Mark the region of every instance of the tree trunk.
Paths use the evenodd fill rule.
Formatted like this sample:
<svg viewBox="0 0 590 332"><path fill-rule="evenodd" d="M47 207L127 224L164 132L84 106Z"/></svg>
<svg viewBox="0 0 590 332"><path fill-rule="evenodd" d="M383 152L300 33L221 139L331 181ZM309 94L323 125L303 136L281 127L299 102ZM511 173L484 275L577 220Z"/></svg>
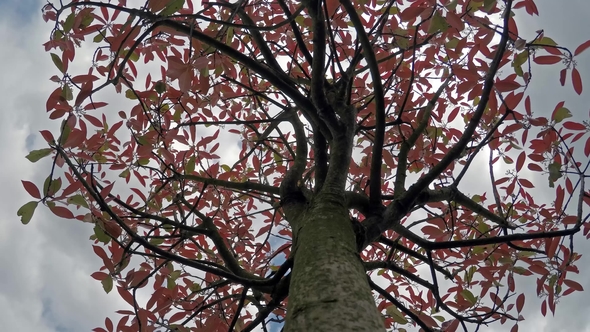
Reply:
<svg viewBox="0 0 590 332"><path fill-rule="evenodd" d="M384 321L377 309L367 279L366 273L357 252L355 236L348 213L341 202L331 202L325 199L320 201L317 196L309 209L300 216L300 220L294 233L295 243L294 242L295 255L289 293L285 331L289 332L314 331L336 331L340 332L351 331L384 331Z"/></svg>

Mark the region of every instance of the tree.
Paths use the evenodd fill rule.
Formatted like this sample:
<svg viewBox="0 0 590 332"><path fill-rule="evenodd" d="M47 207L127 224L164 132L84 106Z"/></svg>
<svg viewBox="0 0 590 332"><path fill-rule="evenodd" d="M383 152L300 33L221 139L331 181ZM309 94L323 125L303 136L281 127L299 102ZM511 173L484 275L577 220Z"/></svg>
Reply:
<svg viewBox="0 0 590 332"><path fill-rule="evenodd" d="M93 249L105 264L93 275L109 293L114 287L131 307L121 311L116 329L108 317L100 331L249 331L272 322L284 323L285 331L372 331L418 327L425 331L473 329L495 321L511 324L516 332L525 300L517 275L535 278L544 316L561 297L583 288L572 278L579 255L573 249L573 235L581 231L587 238L590 197L583 180L589 176L590 123L565 120L572 115L561 100L550 117L536 116L527 88L538 65L562 65L560 81L582 94L582 81L574 59L590 45L590 40L578 46L573 53L539 31L533 39L519 35L516 15L538 15L534 0L434 1L362 1L339 0L196 2L180 0L151 0L134 7L122 0L109 2L75 1L44 6L43 19L56 23L45 46L60 74L50 78L59 85L46 101L50 120L61 120L60 132L40 131L50 147L29 153L31 162L52 155L52 169L41 189L27 180L22 184L34 199L17 211L23 223L29 222L39 202L58 216L94 224ZM112 86L134 104L107 107L103 93ZM90 61L79 53L89 44L95 49ZM72 66L74 59L89 69L81 73ZM495 171L500 167L510 168L506 175ZM473 183L473 167L477 167L477 183Z"/></svg>

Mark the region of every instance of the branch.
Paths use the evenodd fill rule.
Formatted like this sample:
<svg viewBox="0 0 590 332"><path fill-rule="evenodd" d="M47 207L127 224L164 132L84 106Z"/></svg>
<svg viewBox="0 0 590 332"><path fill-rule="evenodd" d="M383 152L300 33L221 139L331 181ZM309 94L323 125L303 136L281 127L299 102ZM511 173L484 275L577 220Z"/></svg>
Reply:
<svg viewBox="0 0 590 332"><path fill-rule="evenodd" d="M258 47L265 60L271 68L280 73L282 70L273 53L268 46L259 30L254 29L251 30L252 38L255 43ZM238 16L242 19L242 21L249 25L255 25L254 21L247 15L242 6L237 8L237 12ZM299 13L303 8L303 6L300 6Z"/></svg>
<svg viewBox="0 0 590 332"><path fill-rule="evenodd" d="M373 48L358 14L355 9L353 4L348 0L340 0L341 4L347 12L354 27L359 41L363 50L364 56L370 71L374 91L375 113L376 124L372 152L370 175L370 202L372 206L378 206L381 202L381 170L385 128L385 108L384 93L378 63Z"/></svg>
<svg viewBox="0 0 590 332"><path fill-rule="evenodd" d="M298 26L294 21L290 21L290 25L293 33L298 46L306 60L311 66L313 62L312 56L307 49ZM290 11L288 6L284 0L278 0L278 2L285 14L289 17L293 16Z"/></svg>
<svg viewBox="0 0 590 332"><path fill-rule="evenodd" d="M325 86L326 82L325 77L326 36L325 19L321 7L322 1L318 0L306 0L304 2L308 10L312 20L312 24L313 36L312 40L313 44L313 56L310 92L311 90L311 98L317 109L319 117L326 126L330 132L331 136L336 136L341 129L337 118L333 108L329 103L325 93Z"/></svg>
<svg viewBox="0 0 590 332"><path fill-rule="evenodd" d="M450 75L441 85L432 98L429 100L427 105L424 110L423 117L420 121L416 129L412 133L410 137L402 142L398 158L398 163L396 173L396 178L394 188L394 197L401 197L405 191L405 182L407 175L407 157L409 152L428 125L432 111L445 88L447 87L450 82L453 75Z"/></svg>
<svg viewBox="0 0 590 332"><path fill-rule="evenodd" d="M424 262L428 262L428 257L400 244L399 241L395 241L388 238L384 236L379 237L379 242L389 246L391 250L399 250L399 251ZM454 279L451 273L438 265L434 264L434 269L449 279Z"/></svg>
<svg viewBox="0 0 590 332"><path fill-rule="evenodd" d="M392 261L387 262L385 261L369 261L367 262L363 262L364 267L367 271L377 269L387 269L392 271L403 276L416 283L434 292L435 286L427 281L402 268L398 266Z"/></svg>
<svg viewBox="0 0 590 332"><path fill-rule="evenodd" d="M509 38L509 31L508 26L511 10L512 0L507 0L504 16L504 30L496 53L486 77L479 104L462 136L459 140L440 161L427 174L422 177L413 185L408 190L400 202L407 210L411 209L414 198L448 167L454 161L459 157L471 139L486 109L490 94L494 85L494 78L500 66Z"/></svg>
<svg viewBox="0 0 590 332"><path fill-rule="evenodd" d="M110 207L105 201L97 192L93 186L86 181L69 158L63 148L57 146L55 148L57 152L64 160L74 174L76 178L82 185L88 193L98 204L103 212L105 212L131 237L132 241L139 244L148 250L165 258L205 272L208 272L246 286L259 289L262 287L275 285L279 281L282 276L275 275L274 277L268 279L255 276L255 279L243 278L220 268L209 265L210 262L185 258L171 253L151 243L143 237L134 232Z"/></svg>
<svg viewBox="0 0 590 332"><path fill-rule="evenodd" d="M389 301L398 308L425 331L430 332L434 332L434 330L429 327L414 313L403 305L402 303L398 301L385 290L376 284L368 276L367 278L370 286L382 296Z"/></svg>
<svg viewBox="0 0 590 332"><path fill-rule="evenodd" d="M428 189L421 194L417 201L417 205L429 202L439 202L445 200L450 202L453 201L469 209L475 213L497 224L510 229L517 229L514 225L509 224L506 219L490 211L467 196L454 187L449 187L447 188L443 188L432 190Z"/></svg>
<svg viewBox="0 0 590 332"><path fill-rule="evenodd" d="M277 87L277 89L284 92L300 109L306 116L313 121L317 121L316 111L314 106L309 99L304 96L291 84L291 80L286 74L272 70L259 62L245 55L241 52L215 39L200 31L193 29L179 22L168 19L164 19L158 15L154 15L150 13L141 12L140 17L153 22L154 26L166 27L185 35L196 39L214 48L237 62L241 63L246 67L254 71L270 83Z"/></svg>
<svg viewBox="0 0 590 332"><path fill-rule="evenodd" d="M281 182L279 191L282 204L299 203L307 201L299 188L299 183L306 168L308 151L307 140L304 127L295 110L292 110L287 113L290 115L289 120L294 129L296 142L297 146L296 147L295 159L293 165L286 173L282 181Z"/></svg>
<svg viewBox="0 0 590 332"><path fill-rule="evenodd" d="M209 178L196 175L188 174L184 174L176 173L175 176L182 179L200 182L206 185L210 185L223 187L229 189L264 192L264 193L278 195L280 194L279 188L272 186L254 182L247 181L243 182L235 182L217 179L215 178Z"/></svg>

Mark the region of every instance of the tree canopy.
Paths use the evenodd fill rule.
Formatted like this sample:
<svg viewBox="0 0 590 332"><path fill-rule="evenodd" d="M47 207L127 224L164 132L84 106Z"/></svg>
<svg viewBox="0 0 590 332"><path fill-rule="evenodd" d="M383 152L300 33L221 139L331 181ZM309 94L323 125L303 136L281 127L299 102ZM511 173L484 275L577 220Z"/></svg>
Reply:
<svg viewBox="0 0 590 332"><path fill-rule="evenodd" d="M554 310L561 297L583 288L576 280L575 233L588 238L590 194L583 181L590 176L590 123L574 119L564 100L555 100L552 114L541 114L528 89L535 73L547 66L560 66L559 83L582 95L583 87L575 58L590 46L590 42L563 46L540 30L531 38L519 33L519 17L539 15L534 0L347 0L121 1L60 1L43 7L43 18L53 26L45 48L56 66L55 89L46 100L48 119L60 121L59 131L40 131L49 146L26 156L32 163L50 155L54 162L42 186L23 180L24 189L35 199L18 209L22 223L28 223L40 202L58 217L93 224L92 247L104 264L91 276L101 282L107 293L115 290L129 305L93 331L250 331L278 324L288 331L403 331L417 327L425 331L471 330L498 321L517 331L527 296L520 287L525 277L535 283L543 315Z"/></svg>

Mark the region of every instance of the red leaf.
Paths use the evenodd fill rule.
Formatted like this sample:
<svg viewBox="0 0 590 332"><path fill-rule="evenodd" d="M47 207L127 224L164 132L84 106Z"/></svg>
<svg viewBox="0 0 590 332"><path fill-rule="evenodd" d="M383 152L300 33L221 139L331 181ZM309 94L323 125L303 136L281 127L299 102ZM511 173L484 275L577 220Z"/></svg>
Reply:
<svg viewBox="0 0 590 332"><path fill-rule="evenodd" d="M113 330L113 324L110 318L107 317L105 320L105 326L109 332L112 332Z"/></svg>
<svg viewBox="0 0 590 332"><path fill-rule="evenodd" d="M582 123L575 122L569 121L567 121L563 123L563 127L570 130L586 130L586 126Z"/></svg>
<svg viewBox="0 0 590 332"><path fill-rule="evenodd" d="M528 165L528 169L534 171L539 171L539 172L543 171L542 166L541 168L538 164L530 163Z"/></svg>
<svg viewBox="0 0 590 332"><path fill-rule="evenodd" d="M545 65L549 65L558 63L563 60L562 59L560 56L551 56L547 55L549 56L538 56L534 58L534 62L538 64Z"/></svg>
<svg viewBox="0 0 590 332"><path fill-rule="evenodd" d="M566 280L568 279L564 280L564 284L569 287L577 291L583 291L583 286L577 282L572 280Z"/></svg>
<svg viewBox="0 0 590 332"><path fill-rule="evenodd" d="M166 7L170 1L171 0L150 0L147 5L150 10L154 13L156 13L160 11Z"/></svg>
<svg viewBox="0 0 590 332"><path fill-rule="evenodd" d="M564 199L565 191L561 185L559 185L556 189L556 199L554 203L556 211L561 212Z"/></svg>
<svg viewBox="0 0 590 332"><path fill-rule="evenodd" d="M572 73L572 82L575 92L579 95L581 95L583 89L582 84L582 80L579 71L578 72L577 68L573 68Z"/></svg>
<svg viewBox="0 0 590 332"><path fill-rule="evenodd" d="M103 272L93 272L95 273L91 274L91 277L99 281L101 281L107 278L108 276L108 274Z"/></svg>
<svg viewBox="0 0 590 332"><path fill-rule="evenodd" d="M519 313L522 311L525 301L525 295L521 293L517 298L516 303L516 308Z"/></svg>
<svg viewBox="0 0 590 332"><path fill-rule="evenodd" d="M547 243L546 251L547 255L550 259L554 257L557 249L559 245L560 241L560 239L558 238L554 238L550 239L547 239L546 245Z"/></svg>
<svg viewBox="0 0 590 332"><path fill-rule="evenodd" d="M329 16L331 16L335 13L339 6L340 5L339 0L326 0L325 3L327 11Z"/></svg>
<svg viewBox="0 0 590 332"><path fill-rule="evenodd" d="M535 264L531 264L528 269L532 272L542 275L546 275L548 272L548 270L544 267L540 265Z"/></svg>
<svg viewBox="0 0 590 332"><path fill-rule="evenodd" d="M146 285L147 283L147 278L150 274L150 271L144 270L139 270L132 274L133 278L130 284L131 287L140 287L140 288Z"/></svg>
<svg viewBox="0 0 590 332"><path fill-rule="evenodd" d="M502 299L499 297L494 293L489 293L490 298L492 299L496 306L500 307L500 309L503 305L502 304Z"/></svg>
<svg viewBox="0 0 590 332"><path fill-rule="evenodd" d="M458 15L451 11L448 11L446 15L446 20L452 27L458 31L462 31L464 28L464 23L463 21Z"/></svg>
<svg viewBox="0 0 590 332"><path fill-rule="evenodd" d="M584 153L586 157L590 157L590 136L586 141L584 148Z"/></svg>
<svg viewBox="0 0 590 332"><path fill-rule="evenodd" d="M95 117L85 113L84 118L87 120L92 124L97 127L103 127L103 125L101 121Z"/></svg>
<svg viewBox="0 0 590 332"><path fill-rule="evenodd" d="M64 207L58 206L52 206L54 207L50 207L50 209L56 216L67 219L72 219L74 218L74 214L68 209Z"/></svg>
<svg viewBox="0 0 590 332"><path fill-rule="evenodd" d="M188 313L189 315L189 311L180 311L171 316L168 320L171 323L175 322L181 319L182 319L187 316Z"/></svg>
<svg viewBox="0 0 590 332"><path fill-rule="evenodd" d="M106 198L109 195L113 188L114 184L113 182L105 187L100 191L100 197Z"/></svg>
<svg viewBox="0 0 590 332"><path fill-rule="evenodd" d="M534 188L534 186L529 180L525 179L518 179L519 182L523 187L528 188Z"/></svg>
<svg viewBox="0 0 590 332"><path fill-rule="evenodd" d="M117 286L117 289L121 297L128 303L132 306L134 306L134 300L132 294L126 289L121 286Z"/></svg>
<svg viewBox="0 0 590 332"><path fill-rule="evenodd" d="M402 21L408 21L412 20L416 18L422 14L426 8L424 7L408 7L400 13L400 17Z"/></svg>
<svg viewBox="0 0 590 332"><path fill-rule="evenodd" d="M516 170L519 171L521 170L526 158L526 155L524 151L518 156L516 163Z"/></svg>
<svg viewBox="0 0 590 332"><path fill-rule="evenodd" d="M578 218L575 216L567 216L562 219L562 223L565 225L574 225L578 222Z"/></svg>
<svg viewBox="0 0 590 332"><path fill-rule="evenodd" d="M580 54L588 48L590 47L590 40L587 40L587 41L579 45L574 52L574 56L576 56Z"/></svg>
<svg viewBox="0 0 590 332"><path fill-rule="evenodd" d="M97 109L108 105L108 103L104 102L93 102L84 106L84 110Z"/></svg>
<svg viewBox="0 0 590 332"><path fill-rule="evenodd" d="M546 301L545 299L542 303L541 308L541 312L543 316L546 316L547 310L547 306Z"/></svg>
<svg viewBox="0 0 590 332"><path fill-rule="evenodd" d="M109 271L113 271L113 267L114 267L112 262L107 255L103 248L99 246L93 246L93 250L97 256L99 256L103 261L103 263L105 266Z"/></svg>
<svg viewBox="0 0 590 332"><path fill-rule="evenodd" d="M439 237L444 234L439 228L432 226L426 226L422 228L422 232L426 235L431 236L429 237L435 238Z"/></svg>
<svg viewBox="0 0 590 332"><path fill-rule="evenodd" d="M88 81L82 85L81 89L76 98L74 105L80 105L87 97L91 95L93 87L93 85L92 81Z"/></svg>
<svg viewBox="0 0 590 332"><path fill-rule="evenodd" d="M500 92L507 92L512 91L521 87L521 84L512 80L505 80L501 81L497 81L495 84L496 89Z"/></svg>
<svg viewBox="0 0 590 332"><path fill-rule="evenodd" d="M22 181L23 186L28 193L34 198L41 199L40 191L39 190L36 186L36 185L29 181L20 180Z"/></svg>
<svg viewBox="0 0 590 332"><path fill-rule="evenodd" d="M567 69L562 69L560 72L560 82L561 86L564 86L566 81L567 73Z"/></svg>
<svg viewBox="0 0 590 332"><path fill-rule="evenodd" d="M47 143L51 143L55 141L53 136L51 132L47 130L41 130L40 132L43 137L46 141Z"/></svg>

